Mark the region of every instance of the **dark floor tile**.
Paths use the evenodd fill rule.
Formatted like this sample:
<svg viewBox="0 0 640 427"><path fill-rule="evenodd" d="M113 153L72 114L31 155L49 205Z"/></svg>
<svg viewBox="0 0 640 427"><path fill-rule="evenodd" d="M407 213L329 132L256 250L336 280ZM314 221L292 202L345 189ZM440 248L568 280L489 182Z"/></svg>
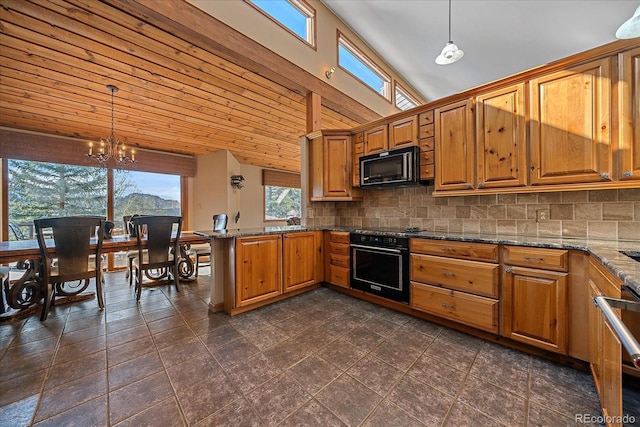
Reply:
<svg viewBox="0 0 640 427"><path fill-rule="evenodd" d="M391 365L384 362L372 354L369 354L359 361L347 371L347 373L377 393L381 396L385 396L390 391L392 387L399 379L403 375L402 371Z"/></svg>
<svg viewBox="0 0 640 427"><path fill-rule="evenodd" d="M306 348L293 345L293 341L289 338L263 351L263 354L272 362L281 369L284 370L298 363L309 355L310 355L309 350Z"/></svg>
<svg viewBox="0 0 640 427"><path fill-rule="evenodd" d="M141 314L134 317L116 320L107 321L106 330L108 335L124 330L133 328L144 325L146 329L145 321Z"/></svg>
<svg viewBox="0 0 640 427"><path fill-rule="evenodd" d="M153 336L162 335L161 333L177 328L189 329L186 324L183 318L177 314L170 317L163 318L155 321L147 322L147 325Z"/></svg>
<svg viewBox="0 0 640 427"><path fill-rule="evenodd" d="M585 371L581 371L550 361L536 357L531 358L531 374L532 378L538 378L542 381L546 381L558 385L567 390L574 390L582 394L587 394L597 399L597 394L591 374Z"/></svg>
<svg viewBox="0 0 640 427"><path fill-rule="evenodd" d="M174 365L166 370L174 390L178 390L189 387L197 383L202 383L206 384L219 376L223 371L220 365L211 355L203 354L203 355L191 358L179 364Z"/></svg>
<svg viewBox="0 0 640 427"><path fill-rule="evenodd" d="M187 325L183 323L179 326L152 335L157 348L162 349L193 338L197 337Z"/></svg>
<svg viewBox="0 0 640 427"><path fill-rule="evenodd" d="M272 324L282 322L294 316L295 312L284 308L279 306L273 306L273 308L269 308L272 306L266 306L260 314L264 321L268 322Z"/></svg>
<svg viewBox="0 0 640 427"><path fill-rule="evenodd" d="M315 355L311 355L288 369L289 375L293 378L309 393L314 395L336 378L343 372L338 368Z"/></svg>
<svg viewBox="0 0 640 427"><path fill-rule="evenodd" d="M356 380L349 375L343 374L316 395L316 399L325 406L343 422L349 426L358 426L376 406L382 398L373 391Z"/></svg>
<svg viewBox="0 0 640 427"><path fill-rule="evenodd" d="M308 317L302 314L298 314L281 322L275 323L274 326L276 327L288 336L293 336L298 334L302 332L311 326Z"/></svg>
<svg viewBox="0 0 640 427"><path fill-rule="evenodd" d="M111 424L115 424L173 396L173 392L165 372L161 372L121 388L113 392L109 393L109 407Z"/></svg>
<svg viewBox="0 0 640 427"><path fill-rule="evenodd" d="M530 401L569 416L576 414L588 414L597 413L600 408L599 399L590 394L584 394L575 390L573 386L568 386L553 382L549 378L537 376L532 371L530 383Z"/></svg>
<svg viewBox="0 0 640 427"><path fill-rule="evenodd" d="M6 362L10 363L13 361L26 357L36 355L43 352L55 350L59 342L59 337L57 336L40 340L25 342L24 343L19 340L15 340L2 357L2 363Z"/></svg>
<svg viewBox="0 0 640 427"><path fill-rule="evenodd" d="M72 344L76 344L82 341L89 339L93 339L98 336L106 334L106 326L103 324L91 327L70 332L64 332L60 339L60 345L61 347Z"/></svg>
<svg viewBox="0 0 640 427"><path fill-rule="evenodd" d="M184 319L173 306L168 306L161 309L156 310L147 312L144 313L145 322L150 323L165 319L176 316L180 316L180 320L184 321Z"/></svg>
<svg viewBox="0 0 640 427"><path fill-rule="evenodd" d="M452 359L452 355L455 355L456 368L466 372L470 369L476 357L478 350L459 346L451 343L446 340L442 340L438 337L433 341L425 351L423 355L436 358L449 363Z"/></svg>
<svg viewBox="0 0 640 427"><path fill-rule="evenodd" d="M429 426L441 425L449 409L454 402L455 398L439 391L431 386L416 380L410 376L405 375L396 386L387 398L391 402L421 422Z"/></svg>
<svg viewBox="0 0 640 427"><path fill-rule="evenodd" d="M42 369L38 370L27 370L25 375L20 375L26 371L18 370L14 371L19 375L5 381L0 381L0 407L26 398L39 393L43 385L43 382L48 371L48 369Z"/></svg>
<svg viewBox="0 0 640 427"><path fill-rule="evenodd" d="M498 362L491 364L480 363L477 358L470 371L470 374L485 380L490 383L526 398L529 388L529 372L516 368L511 364L502 364Z"/></svg>
<svg viewBox="0 0 640 427"><path fill-rule="evenodd" d="M375 317L364 323L365 327L383 337L388 338L392 336L401 326L396 323L390 322L386 320L377 318Z"/></svg>
<svg viewBox="0 0 640 427"><path fill-rule="evenodd" d="M280 426L287 427L312 426L335 427L339 427L346 426L343 422L330 411L316 400L310 400L293 414L280 424Z"/></svg>
<svg viewBox="0 0 640 427"><path fill-rule="evenodd" d="M446 419L444 426L449 427L505 427L505 425L477 410L461 402L456 402ZM548 424L547 427L553 426L556 424ZM510 424L508 427L512 427Z"/></svg>
<svg viewBox="0 0 640 427"><path fill-rule="evenodd" d="M361 426L364 427L378 427L382 426L387 427L424 427L424 424L420 422L398 407L387 400L383 400L379 405Z"/></svg>
<svg viewBox="0 0 640 427"><path fill-rule="evenodd" d="M351 329L342 338L347 341L351 344L360 349L367 352L371 350L380 344L384 339L383 337L362 326Z"/></svg>
<svg viewBox="0 0 640 427"><path fill-rule="evenodd" d="M208 349L213 350L216 348L238 339L242 337L242 335L232 327L229 325L224 325L204 335L201 335L200 338L205 345L206 345Z"/></svg>
<svg viewBox="0 0 640 427"><path fill-rule="evenodd" d="M288 375L283 373L262 385L246 396L247 399L258 413L262 420L267 425L272 426L279 423L304 404L311 399L310 395Z"/></svg>
<svg viewBox="0 0 640 427"><path fill-rule="evenodd" d="M71 359L67 358L65 363L58 364L54 364L51 369L45 385L46 390L56 387L66 382L74 380L86 375L106 370L107 366L106 359L106 351L102 351L89 354L83 357L82 353L78 353L75 358Z"/></svg>
<svg viewBox="0 0 640 427"><path fill-rule="evenodd" d="M35 411L39 395L34 395L21 400L19 400L14 402L0 407L0 419L3 427L21 427L30 425L30 423L32 416Z"/></svg>
<svg viewBox="0 0 640 427"><path fill-rule="evenodd" d="M405 329L409 329L417 331L423 334L434 338L438 336L444 328L441 326L419 318L411 318L404 326Z"/></svg>
<svg viewBox="0 0 640 427"><path fill-rule="evenodd" d="M120 330L116 332L107 334L107 346L110 347L116 346L145 337L150 336L150 332L145 324L142 324L129 329Z"/></svg>
<svg viewBox="0 0 640 427"><path fill-rule="evenodd" d="M405 372L421 355L425 348L419 348L404 344L404 342L393 339L387 339L374 349L371 353L387 363Z"/></svg>
<svg viewBox="0 0 640 427"><path fill-rule="evenodd" d="M107 346L105 335L101 335L94 338L90 338L79 342L59 347L56 353L54 361L54 365L65 363L78 357L78 355L87 355L92 353L105 351Z"/></svg>
<svg viewBox="0 0 640 427"><path fill-rule="evenodd" d="M57 414L68 410L80 404L106 394L107 390L107 376L105 370L62 384L61 386L46 390L42 395L34 421L38 422Z"/></svg>
<svg viewBox="0 0 640 427"><path fill-rule="evenodd" d="M189 424L192 425L205 419L230 403L240 398L241 394L233 382L225 375L221 372L214 376L210 376L207 382L201 382L175 390L180 405Z"/></svg>
<svg viewBox="0 0 640 427"><path fill-rule="evenodd" d="M328 345L316 353L325 360L334 365L342 370L347 370L354 364L364 356L366 352L354 346L344 339L339 339Z"/></svg>
<svg viewBox="0 0 640 427"><path fill-rule="evenodd" d="M467 373L457 369L452 364L456 364L456 360L445 361L425 355L423 354L409 370L408 374L419 381L430 385L443 392L453 396L457 394L465 380Z"/></svg>
<svg viewBox="0 0 640 427"><path fill-rule="evenodd" d="M528 426L533 427L540 427L555 426L559 427L563 426L570 427L574 427L588 425L598 425L596 424L590 424L583 422L577 422L576 419L577 414L569 415L560 413L533 402L529 402L528 419ZM581 413L580 416L589 415L600 415L596 413Z"/></svg>
<svg viewBox="0 0 640 427"><path fill-rule="evenodd" d="M11 367L11 369L0 369L0 383L10 380L21 375L26 372L38 371L49 367L52 363L55 354L55 350L48 350L43 352L21 357L4 357L0 363L4 366Z"/></svg>
<svg viewBox="0 0 640 427"><path fill-rule="evenodd" d="M404 313L383 307L379 307L379 310L375 312L376 319L381 319L400 326L404 325L411 320L412 316Z"/></svg>
<svg viewBox="0 0 640 427"><path fill-rule="evenodd" d="M277 344L289 338L286 334L274 326L268 325L260 329L243 332L244 338L259 349L264 350Z"/></svg>
<svg viewBox="0 0 640 427"><path fill-rule="evenodd" d="M234 365L242 362L258 352L259 350L244 338L241 338L211 350L211 353L224 369Z"/></svg>
<svg viewBox="0 0 640 427"><path fill-rule="evenodd" d="M168 347L160 349L159 353L166 368L182 362L190 358L206 354L208 355L209 353L206 347L202 344L200 340L194 336L186 340L177 343Z"/></svg>
<svg viewBox="0 0 640 427"><path fill-rule="evenodd" d="M160 358L157 352L149 352L137 358L129 360L117 365L109 367L108 373L109 375L109 391L112 392L117 389L132 383L163 370Z"/></svg>
<svg viewBox="0 0 640 427"><path fill-rule="evenodd" d="M220 312L216 313L209 313L208 317L195 321L188 323L191 328L196 335L204 335L209 333L222 326L227 325L230 317L227 314Z"/></svg>
<svg viewBox="0 0 640 427"><path fill-rule="evenodd" d="M141 356L152 351L156 351L153 341L150 335L145 336L145 337L131 341L125 343L117 346L110 346L107 350L108 363L110 367L124 362Z"/></svg>
<svg viewBox="0 0 640 427"><path fill-rule="evenodd" d="M226 371L236 386L244 393L248 392L272 378L280 374L281 370L265 356L261 353L257 353L243 361L226 369Z"/></svg>
<svg viewBox="0 0 640 427"><path fill-rule="evenodd" d="M164 427L178 427L186 425L183 418L175 397L172 397L164 401L159 402L145 410L130 417L114 425L114 427L129 427L152 426L160 424Z"/></svg>
<svg viewBox="0 0 640 427"><path fill-rule="evenodd" d="M243 398L239 398L226 406L220 409L215 413L197 424L198 427L240 426L245 427L258 427L262 425L261 421L257 413L247 401Z"/></svg>
<svg viewBox="0 0 640 427"><path fill-rule="evenodd" d="M526 402L524 398L499 387L493 385L488 382L470 375L467 379L459 396L459 401L468 405L507 425L524 425L525 421L525 416Z"/></svg>
<svg viewBox="0 0 640 427"><path fill-rule="evenodd" d="M71 427L83 427L104 426L108 425L107 420L107 399L105 395L99 397L74 407L66 411L37 423L35 426L42 427L56 427L60 426Z"/></svg>

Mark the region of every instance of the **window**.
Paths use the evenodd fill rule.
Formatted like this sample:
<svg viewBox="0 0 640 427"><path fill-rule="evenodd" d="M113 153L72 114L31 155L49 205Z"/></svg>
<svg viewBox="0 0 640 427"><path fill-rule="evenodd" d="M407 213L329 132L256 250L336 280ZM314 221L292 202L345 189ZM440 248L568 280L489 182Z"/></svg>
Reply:
<svg viewBox="0 0 640 427"><path fill-rule="evenodd" d="M415 107L421 104L414 98L405 90L397 83L395 85L395 106L404 111Z"/></svg>
<svg viewBox="0 0 640 427"><path fill-rule="evenodd" d="M290 32L311 46L315 46L315 10L303 0L245 0L250 4L254 6L270 18Z"/></svg>
<svg viewBox="0 0 640 427"><path fill-rule="evenodd" d="M280 221L295 217L300 219L301 215L301 200L300 175L296 174L264 169L263 172L263 180L265 200L265 210L264 221Z"/></svg>
<svg viewBox="0 0 640 427"><path fill-rule="evenodd" d="M388 100L390 100L390 88L391 78L378 67L341 34L338 32L338 65Z"/></svg>

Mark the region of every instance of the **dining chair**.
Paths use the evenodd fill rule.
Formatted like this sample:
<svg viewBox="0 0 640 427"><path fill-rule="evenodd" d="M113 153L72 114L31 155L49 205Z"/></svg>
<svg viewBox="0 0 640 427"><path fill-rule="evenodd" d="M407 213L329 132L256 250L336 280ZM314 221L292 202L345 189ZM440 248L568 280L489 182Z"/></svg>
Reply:
<svg viewBox="0 0 640 427"><path fill-rule="evenodd" d="M135 281L136 301L140 300L143 278L143 274L149 277L153 276L154 280L159 280L166 277L169 282L172 280L177 291L179 291L178 285L179 275L178 265L179 257L179 238L182 226L182 216L140 216L131 219L136 231L138 254L133 263L133 270ZM163 271L159 275L154 273L158 271Z"/></svg>
<svg viewBox="0 0 640 427"><path fill-rule="evenodd" d="M211 266L211 246L209 243L203 244L192 245L186 255L193 256L195 259L195 276L197 279L198 275L199 267ZM227 229L228 217L226 214L215 214L212 218L212 231L221 231ZM207 258L208 260L203 263L202 258Z"/></svg>
<svg viewBox="0 0 640 427"><path fill-rule="evenodd" d="M54 305L56 296L76 296L88 287L91 279L95 279L96 292L99 308L103 310L104 304L102 286L102 247L104 235L105 218L94 216L72 216L66 217L35 219L34 224L42 261L40 277L44 292L44 301L40 321L46 320L49 310ZM95 247L91 247L92 239L95 239Z"/></svg>

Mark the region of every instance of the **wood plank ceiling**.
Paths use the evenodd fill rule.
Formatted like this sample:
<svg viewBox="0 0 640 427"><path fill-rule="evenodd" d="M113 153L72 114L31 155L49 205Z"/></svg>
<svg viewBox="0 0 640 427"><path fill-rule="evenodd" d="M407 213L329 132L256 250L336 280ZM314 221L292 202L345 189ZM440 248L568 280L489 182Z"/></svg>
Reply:
<svg viewBox="0 0 640 427"><path fill-rule="evenodd" d="M196 156L226 148L242 163L291 171L300 171L300 136L306 133L306 96L310 90L323 92L322 128L350 128L377 116L350 99L358 114L349 114L336 91L309 73L307 85L291 81L281 74L251 67L245 55L222 51L199 32L179 31L189 23L178 24L159 14L155 16L139 2L123 0L0 0L0 126L76 138L83 144L107 136L111 128L111 95L105 86L111 83L120 89L115 95L115 135L129 146ZM167 6L184 8L182 17L201 13L181 0L172 2ZM224 25L207 15L197 17L210 25ZM241 43L258 45L238 34ZM282 60L288 68L293 65Z"/></svg>

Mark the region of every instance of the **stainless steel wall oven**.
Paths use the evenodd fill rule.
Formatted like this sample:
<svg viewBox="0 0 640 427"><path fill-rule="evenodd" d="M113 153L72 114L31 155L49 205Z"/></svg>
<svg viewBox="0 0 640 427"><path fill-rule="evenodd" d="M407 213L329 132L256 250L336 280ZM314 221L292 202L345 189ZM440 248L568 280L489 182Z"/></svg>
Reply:
<svg viewBox="0 0 640 427"><path fill-rule="evenodd" d="M387 236L378 234L368 234L355 232L350 235L351 261L351 287L373 294L405 303L409 303L409 247L408 238Z"/></svg>

